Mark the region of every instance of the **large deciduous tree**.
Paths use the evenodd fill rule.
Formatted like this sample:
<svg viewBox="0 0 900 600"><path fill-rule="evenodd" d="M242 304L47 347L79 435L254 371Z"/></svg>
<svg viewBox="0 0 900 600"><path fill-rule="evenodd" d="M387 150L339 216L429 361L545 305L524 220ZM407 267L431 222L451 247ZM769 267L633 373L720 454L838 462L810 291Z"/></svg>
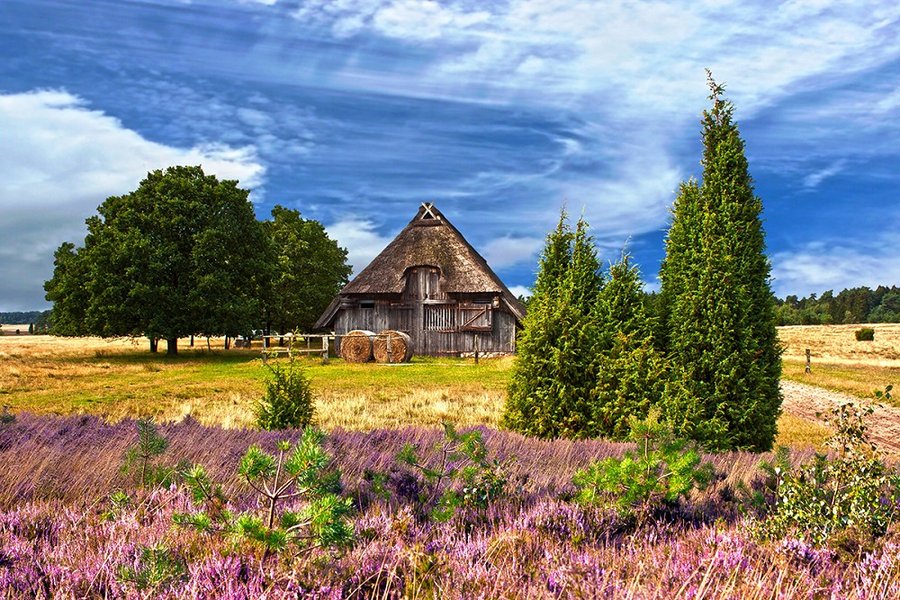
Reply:
<svg viewBox="0 0 900 600"><path fill-rule="evenodd" d="M270 247L248 199L248 192L238 187L236 181L220 180L196 167L181 166L150 172L134 192L105 199L96 216L87 219L88 231L83 248L75 252L73 246L65 244L57 251L55 276L47 283L48 299L55 301L55 310L81 325L66 328L73 333L87 332L103 336L148 336L153 351L157 339L167 340L169 354L177 353L177 338L188 335L236 335L248 331L260 312L259 291L268 268ZM74 295L74 281L82 283L85 297ZM73 307L84 304L83 315Z"/></svg>
<svg viewBox="0 0 900 600"><path fill-rule="evenodd" d="M90 296L87 288L88 278L88 266L83 249L76 249L73 243L65 242L54 253L54 276L44 284L47 300L54 302L50 318L50 324L54 335L73 336L86 334L85 313L90 301Z"/></svg>
<svg viewBox="0 0 900 600"><path fill-rule="evenodd" d="M779 387L781 364L775 326L774 302L769 284L770 265L764 253L764 234L760 219L762 203L754 194L742 140L733 117L733 105L723 98L724 89L710 78L712 108L704 112L702 122L704 150L702 183L683 183L674 206L674 217L667 239L666 257L660 273L667 326L666 351L673 375L665 397L665 411L678 433L697 439L711 449L745 448L760 451L772 448L781 402Z"/></svg>
<svg viewBox="0 0 900 600"><path fill-rule="evenodd" d="M274 250L270 285L266 289L264 296L266 329L270 324L282 332L298 329L310 330L318 317L347 282L352 269L347 263L347 251L330 238L320 222L302 218L300 212L277 205L271 211L272 219L263 222L263 228Z"/></svg>

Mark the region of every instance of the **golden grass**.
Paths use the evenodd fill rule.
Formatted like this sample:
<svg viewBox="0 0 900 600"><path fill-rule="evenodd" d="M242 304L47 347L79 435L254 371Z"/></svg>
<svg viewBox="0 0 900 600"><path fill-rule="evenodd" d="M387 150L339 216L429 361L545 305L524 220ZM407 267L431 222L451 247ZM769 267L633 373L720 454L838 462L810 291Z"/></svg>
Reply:
<svg viewBox="0 0 900 600"><path fill-rule="evenodd" d="M135 416L153 416L162 421L179 420L189 415L203 423L242 428L253 424L255 403L262 395L266 370L255 350L221 350L221 341L216 342L217 349L207 352L205 341L192 349L181 343L178 357L148 353L145 341L55 338L46 336L0 338L0 404L9 405L12 411L25 411L37 414L96 414L113 421ZM477 366L470 360L417 358L404 365L349 364L333 359L329 365L322 365L317 357L302 361L317 396L316 421L323 428L369 429L451 421L461 426L483 424L498 428L504 402L506 382L512 363L511 358L484 360Z"/></svg>
<svg viewBox="0 0 900 600"><path fill-rule="evenodd" d="M775 442L775 446L788 446L796 448L805 447L812 447L818 450L825 450L825 441L831 433L830 429L816 421L785 413L780 416L777 424L778 430Z"/></svg>
<svg viewBox="0 0 900 600"><path fill-rule="evenodd" d="M878 364L840 363L813 362L810 375L805 373L805 361L793 358L784 358L783 363L783 378L840 392L858 397L872 399L874 391L882 391L888 384L900 389L900 366L883 366ZM895 396L894 404L900 406L900 396Z"/></svg>
<svg viewBox="0 0 900 600"><path fill-rule="evenodd" d="M793 326L778 328L779 339L785 348L784 357L787 361L805 360L805 352L807 348L811 350L813 367L818 363L841 364L861 364L871 366L900 367L900 324L872 324L864 325L845 325ZM863 327L872 327L875 331L875 341L856 341L854 332Z"/></svg>
<svg viewBox="0 0 900 600"><path fill-rule="evenodd" d="M159 354L149 354L146 340L105 340L98 338L58 338L47 336L0 336L0 405L9 405L11 410L45 414L96 414L113 421L131 417L151 415L162 421L179 420L190 415L205 424L239 427L252 426L254 404L262 394L266 372L256 350L222 350L222 340L213 340L213 351L207 351L205 338L189 349L186 339L179 344L179 357L166 357L163 343ZM446 420L462 426L481 424L499 428L513 358L486 360L475 366L470 360L417 358L407 365L348 364L336 359L323 366L316 357L303 361L317 397L317 423L323 428L367 429L439 424ZM839 342L857 326L838 326L835 333L827 327L783 328L778 331L789 348L783 367L785 378L865 397L889 383L900 383L900 365L880 364L893 349L887 340L900 333L900 326L876 326L876 343L885 343L866 363L826 363L814 353L812 376L803 375L803 361L789 351L818 339L820 353L840 354ZM779 421L778 444L820 447L828 431L815 421L786 413ZM854 355L846 352L836 359Z"/></svg>

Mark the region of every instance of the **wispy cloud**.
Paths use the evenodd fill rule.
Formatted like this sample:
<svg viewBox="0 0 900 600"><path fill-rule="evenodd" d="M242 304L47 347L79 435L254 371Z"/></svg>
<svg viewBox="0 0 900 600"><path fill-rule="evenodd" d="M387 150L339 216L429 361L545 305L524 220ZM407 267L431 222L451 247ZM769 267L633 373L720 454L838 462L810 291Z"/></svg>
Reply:
<svg viewBox="0 0 900 600"><path fill-rule="evenodd" d="M370 220L353 216L332 223L326 227L329 237L336 240L343 246L348 249L348 262L352 266L354 275L358 274L367 264L385 248L392 238L379 233L376 224Z"/></svg>
<svg viewBox="0 0 900 600"><path fill-rule="evenodd" d="M773 266L773 287L776 295L783 297L788 294L806 295L810 293L820 293L831 288L836 292L846 288L861 286L875 287L900 282L900 255L896 250L896 243L894 233L884 233L862 242L845 239L812 242L796 249L776 253L772 258Z"/></svg>
<svg viewBox="0 0 900 600"><path fill-rule="evenodd" d="M495 268L502 268L523 263L534 263L536 255L542 247L544 242L543 238L531 237L520 237L504 236L499 238L492 240L485 245L482 254L491 266Z"/></svg>
<svg viewBox="0 0 900 600"><path fill-rule="evenodd" d="M847 162L846 160L838 160L824 168L813 172L804 177L803 182L804 188L810 190L819 186L824 180L837 174L843 170Z"/></svg>
<svg viewBox="0 0 900 600"><path fill-rule="evenodd" d="M776 255L798 239L784 234L814 190L819 207L815 228L806 220L803 241L833 233L828 217L845 209L834 190L851 180L867 194L854 198L854 214L870 216L892 201L889 191L898 185L896 137L900 134L900 5L888 1L859 4L798 0L773 4L704 0L598 2L593 0L506 0L499 2L420 0L206 0L109 3L101 20L93 4L12 0L0 28L0 48L22 57L0 63L0 78L21 90L65 85L83 104L54 109L110 121L120 150L105 169L91 166L94 179L86 182L69 160L70 171L52 170L58 189L107 189L124 156L140 156L150 140L175 154L159 154L168 162L183 161L185 153L266 168L266 194L261 213L278 201L332 225L358 271L412 215L419 202L433 199L511 284L529 284L534 273L535 245L555 223L561 203L590 221L604 257L615 256L627 238L650 275L662 253L660 241L679 180L700 175L698 114L708 103L703 68L710 67L735 102L753 173L766 205L771 248ZM63 127L56 137L61 148L80 145L79 130ZM137 180L115 182L116 193L132 188Z"/></svg>

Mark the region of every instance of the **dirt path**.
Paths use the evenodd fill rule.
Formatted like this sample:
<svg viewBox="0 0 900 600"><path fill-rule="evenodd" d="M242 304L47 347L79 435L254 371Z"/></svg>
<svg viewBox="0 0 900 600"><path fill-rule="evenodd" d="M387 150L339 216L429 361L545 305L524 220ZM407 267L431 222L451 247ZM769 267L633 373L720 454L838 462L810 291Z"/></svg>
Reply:
<svg viewBox="0 0 900 600"><path fill-rule="evenodd" d="M821 421L815 413L829 414L832 408L847 402L859 403L864 401L856 397L793 381L782 380L781 385L784 401L782 405L784 412L813 421ZM900 408L885 405L877 408L868 422L872 441L885 453L900 455Z"/></svg>

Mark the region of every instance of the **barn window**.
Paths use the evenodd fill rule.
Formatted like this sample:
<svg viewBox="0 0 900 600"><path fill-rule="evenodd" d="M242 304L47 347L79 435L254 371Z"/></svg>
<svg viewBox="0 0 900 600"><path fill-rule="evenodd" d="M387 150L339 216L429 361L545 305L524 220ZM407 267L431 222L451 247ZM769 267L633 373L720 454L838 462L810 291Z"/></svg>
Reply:
<svg viewBox="0 0 900 600"><path fill-rule="evenodd" d="M375 307L375 301L373 300L360 300L359 303L359 308L364 309L374 309Z"/></svg>
<svg viewBox="0 0 900 600"><path fill-rule="evenodd" d="M423 329L426 331L436 331L451 332L456 330L456 309L455 305L444 304L424 305L424 318Z"/></svg>

